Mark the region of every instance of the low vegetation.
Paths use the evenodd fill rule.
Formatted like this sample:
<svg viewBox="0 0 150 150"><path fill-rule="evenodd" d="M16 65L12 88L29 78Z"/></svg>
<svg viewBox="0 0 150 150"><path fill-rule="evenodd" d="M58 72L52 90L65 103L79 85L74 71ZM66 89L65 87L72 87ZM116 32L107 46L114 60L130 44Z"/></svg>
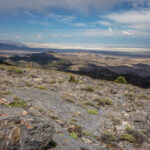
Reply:
<svg viewBox="0 0 150 150"><path fill-rule="evenodd" d="M100 138L102 142L107 143L109 143L115 140L115 137L111 134L113 133L105 132L104 132L101 137L102 138Z"/></svg>
<svg viewBox="0 0 150 150"><path fill-rule="evenodd" d="M35 87L36 88L38 88L40 90L46 90L48 88L42 85L40 85Z"/></svg>
<svg viewBox="0 0 150 150"><path fill-rule="evenodd" d="M82 130L82 134L87 135L85 136L95 137L94 134L88 131L84 130Z"/></svg>
<svg viewBox="0 0 150 150"><path fill-rule="evenodd" d="M96 110L89 109L87 112L92 115L97 115L98 113L98 111Z"/></svg>
<svg viewBox="0 0 150 150"><path fill-rule="evenodd" d="M8 72L13 73L19 74L23 74L23 71L22 70L18 68L13 66L9 66L8 68Z"/></svg>
<svg viewBox="0 0 150 150"><path fill-rule="evenodd" d="M58 83L54 80L49 81L50 84L53 84Z"/></svg>
<svg viewBox="0 0 150 150"><path fill-rule="evenodd" d="M0 92L0 95L9 95L13 94L9 91L2 91L4 92Z"/></svg>
<svg viewBox="0 0 150 150"><path fill-rule="evenodd" d="M78 79L77 81L73 75L72 75L70 76L68 81L71 82L78 83Z"/></svg>
<svg viewBox="0 0 150 150"><path fill-rule="evenodd" d="M25 84L27 87L31 87L33 85L31 83L27 82L25 82Z"/></svg>
<svg viewBox="0 0 150 150"><path fill-rule="evenodd" d="M63 95L62 98L67 102L74 103L73 97L69 95Z"/></svg>
<svg viewBox="0 0 150 150"><path fill-rule="evenodd" d="M127 84L127 80L122 76L119 76L115 81L116 83Z"/></svg>
<svg viewBox="0 0 150 150"><path fill-rule="evenodd" d="M126 133L125 133L121 135L120 139L123 140L127 141L132 143L136 141L136 139L133 135Z"/></svg>
<svg viewBox="0 0 150 150"><path fill-rule="evenodd" d="M112 105L113 105L113 101L111 99L97 98L94 100L97 101L99 106Z"/></svg>
<svg viewBox="0 0 150 150"><path fill-rule="evenodd" d="M21 108L23 108L27 107L27 106L26 102L19 98L18 97L14 97L13 100L14 101L10 103L9 106Z"/></svg>
<svg viewBox="0 0 150 150"><path fill-rule="evenodd" d="M78 139L78 137L77 133L73 132L72 132L68 134L70 135L69 136L73 138L74 139Z"/></svg>
<svg viewBox="0 0 150 150"><path fill-rule="evenodd" d="M122 123L120 119L118 118L112 118L111 120L114 126L115 125L121 125Z"/></svg>
<svg viewBox="0 0 150 150"><path fill-rule="evenodd" d="M94 91L93 87L89 86L88 86L84 88L85 91L90 92L94 92Z"/></svg>

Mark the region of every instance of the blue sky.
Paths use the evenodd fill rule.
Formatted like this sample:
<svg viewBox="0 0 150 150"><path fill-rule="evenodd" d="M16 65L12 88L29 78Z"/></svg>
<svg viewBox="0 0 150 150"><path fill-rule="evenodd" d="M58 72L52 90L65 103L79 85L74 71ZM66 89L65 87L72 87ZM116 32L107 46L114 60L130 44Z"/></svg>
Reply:
<svg viewBox="0 0 150 150"><path fill-rule="evenodd" d="M146 47L150 48L150 0L0 0L0 40L6 41L10 41L30 43L53 43L57 44L64 43L62 44L68 43L79 44L90 44L94 45L99 44L119 47Z"/></svg>

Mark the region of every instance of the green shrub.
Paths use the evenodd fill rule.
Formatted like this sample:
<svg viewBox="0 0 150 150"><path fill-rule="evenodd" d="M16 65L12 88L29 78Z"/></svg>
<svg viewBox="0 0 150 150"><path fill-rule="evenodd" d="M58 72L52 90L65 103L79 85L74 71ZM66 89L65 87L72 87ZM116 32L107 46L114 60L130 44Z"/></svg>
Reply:
<svg viewBox="0 0 150 150"><path fill-rule="evenodd" d="M93 110L91 109L87 111L89 114L96 115L98 114L98 111L97 110Z"/></svg>
<svg viewBox="0 0 150 150"><path fill-rule="evenodd" d="M36 88L38 88L40 90L46 90L48 88L42 85L40 85L35 87Z"/></svg>
<svg viewBox="0 0 150 150"><path fill-rule="evenodd" d="M115 82L125 84L127 84L127 80L122 76L119 76L115 81Z"/></svg>
<svg viewBox="0 0 150 150"><path fill-rule="evenodd" d="M95 137L94 134L88 131L84 130L82 130L82 133L87 136L94 137Z"/></svg>
<svg viewBox="0 0 150 150"><path fill-rule="evenodd" d="M130 134L125 133L121 135L120 139L123 140L127 141L132 143L136 141L135 137L134 136Z"/></svg>
<svg viewBox="0 0 150 150"><path fill-rule="evenodd" d="M70 76L68 81L71 82L78 83L78 79L77 81L73 75L72 75Z"/></svg>
<svg viewBox="0 0 150 150"><path fill-rule="evenodd" d="M2 91L4 92L0 92L0 95L11 95L13 94L9 91Z"/></svg>
<svg viewBox="0 0 150 150"><path fill-rule="evenodd" d="M10 103L9 106L21 108L23 108L27 107L27 106L26 102L21 99L17 97L15 97L14 99L13 97L13 102Z"/></svg>
<svg viewBox="0 0 150 150"><path fill-rule="evenodd" d="M78 137L77 133L73 132L72 132L68 134L71 136L69 137L72 137L74 139L78 139Z"/></svg>
<svg viewBox="0 0 150 150"><path fill-rule="evenodd" d="M19 74L23 74L23 71L19 69L16 69L16 73Z"/></svg>
<svg viewBox="0 0 150 150"><path fill-rule="evenodd" d="M132 131L133 129L133 127L128 125L127 125L125 130L128 131Z"/></svg>

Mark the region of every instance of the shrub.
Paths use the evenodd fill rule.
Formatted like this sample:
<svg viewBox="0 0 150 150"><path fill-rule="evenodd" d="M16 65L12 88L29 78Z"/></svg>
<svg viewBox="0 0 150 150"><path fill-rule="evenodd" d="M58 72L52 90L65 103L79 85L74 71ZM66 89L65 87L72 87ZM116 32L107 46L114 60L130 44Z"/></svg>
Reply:
<svg viewBox="0 0 150 150"><path fill-rule="evenodd" d="M121 135L120 139L123 140L127 141L132 143L136 141L135 137L133 135L126 133L125 133Z"/></svg>
<svg viewBox="0 0 150 150"><path fill-rule="evenodd" d="M13 97L13 102L10 103L9 106L22 108L28 107L27 106L26 102L21 99L17 97L15 97L14 99Z"/></svg>
<svg viewBox="0 0 150 150"><path fill-rule="evenodd" d="M82 130L82 134L87 135L85 136L95 137L94 134L88 131L84 130Z"/></svg>
<svg viewBox="0 0 150 150"><path fill-rule="evenodd" d="M73 103L74 103L73 97L69 95L66 95L62 96L63 99L68 102Z"/></svg>
<svg viewBox="0 0 150 150"><path fill-rule="evenodd" d="M91 86L87 86L84 90L90 92L94 92L94 90Z"/></svg>
<svg viewBox="0 0 150 150"><path fill-rule="evenodd" d="M121 125L122 123L120 119L118 118L112 118L111 120L113 123L113 125Z"/></svg>
<svg viewBox="0 0 150 150"><path fill-rule="evenodd" d="M104 132L101 137L102 138L100 138L102 142L107 143L109 143L115 140L115 138L112 134L108 132Z"/></svg>
<svg viewBox="0 0 150 150"><path fill-rule="evenodd" d="M94 103L88 101L83 104L86 105L96 107Z"/></svg>
<svg viewBox="0 0 150 150"><path fill-rule="evenodd" d="M113 105L113 101L110 99L98 98L94 100L98 102L98 105L103 105L101 106L108 105Z"/></svg>
<svg viewBox="0 0 150 150"><path fill-rule="evenodd" d="M37 88L40 90L46 90L47 88L45 86L41 85L34 87Z"/></svg>
<svg viewBox="0 0 150 150"><path fill-rule="evenodd" d="M96 115L98 114L98 111L97 110L93 110L91 109L87 111L89 114Z"/></svg>
<svg viewBox="0 0 150 150"><path fill-rule="evenodd" d="M32 86L29 82L25 82L25 84L27 87L31 87Z"/></svg>
<svg viewBox="0 0 150 150"><path fill-rule="evenodd" d="M133 127L128 125L127 125L125 130L128 131L132 131L133 129Z"/></svg>
<svg viewBox="0 0 150 150"><path fill-rule="evenodd" d="M135 139L135 141L133 141L140 145L145 141L145 138L143 134L136 130L130 129L131 130L127 130L127 132L128 134L133 136Z"/></svg>
<svg viewBox="0 0 150 150"><path fill-rule="evenodd" d="M58 83L54 80L52 80L48 83L53 84Z"/></svg>
<svg viewBox="0 0 150 150"><path fill-rule="evenodd" d="M68 134L71 136L69 137L72 137L74 139L78 139L78 137L77 133L73 132L72 132Z"/></svg>
<svg viewBox="0 0 150 150"><path fill-rule="evenodd" d="M71 82L78 83L78 79L77 81L73 75L72 75L70 76L68 81Z"/></svg>
<svg viewBox="0 0 150 150"><path fill-rule="evenodd" d="M127 84L127 80L122 76L119 76L115 81L115 82L125 84Z"/></svg>
<svg viewBox="0 0 150 150"><path fill-rule="evenodd" d="M13 94L9 91L2 91L4 92L0 92L0 95L9 95Z"/></svg>

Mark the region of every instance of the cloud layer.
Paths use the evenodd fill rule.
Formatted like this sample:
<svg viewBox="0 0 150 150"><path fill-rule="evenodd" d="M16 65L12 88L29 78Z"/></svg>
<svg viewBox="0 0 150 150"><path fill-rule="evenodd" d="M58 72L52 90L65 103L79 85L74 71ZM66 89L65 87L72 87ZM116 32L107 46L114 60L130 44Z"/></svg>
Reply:
<svg viewBox="0 0 150 150"><path fill-rule="evenodd" d="M117 44L121 43L128 44L133 43L150 46L150 0L0 0L0 16L1 18L0 39L13 40L19 41L34 42L72 42L81 43L79 42L88 43L113 43Z"/></svg>
<svg viewBox="0 0 150 150"><path fill-rule="evenodd" d="M83 12L87 12L92 9L96 9L99 10L103 9L108 9L112 8L116 5L118 5L122 3L127 3L136 8L145 6L149 7L150 5L150 1L148 0L108 0L106 3L106 0L0 0L0 10L3 11L17 10L17 9L21 10L22 9L29 10L44 11L47 7L47 9L49 8L50 9L55 7L63 9L72 10Z"/></svg>

